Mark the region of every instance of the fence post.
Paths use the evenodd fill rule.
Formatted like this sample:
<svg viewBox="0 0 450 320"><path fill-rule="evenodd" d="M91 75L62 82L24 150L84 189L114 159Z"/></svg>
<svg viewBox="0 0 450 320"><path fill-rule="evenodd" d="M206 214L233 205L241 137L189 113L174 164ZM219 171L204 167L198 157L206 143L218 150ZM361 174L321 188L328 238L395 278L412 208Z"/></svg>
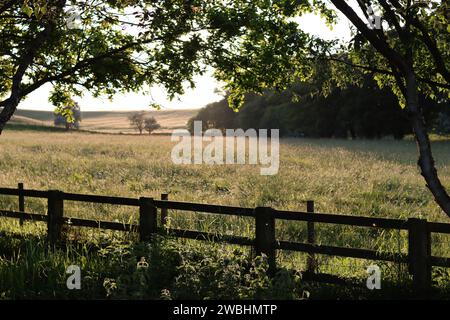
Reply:
<svg viewBox="0 0 450 320"><path fill-rule="evenodd" d="M314 245L315 243L315 227L314 222L308 220L307 225L307 235L308 239L307 240L308 244L310 244ZM314 253L308 253L307 260L307 271L313 273L316 271L316 262ZM314 213L314 201L309 200L311 201L307 201L307 212L310 213Z"/></svg>
<svg viewBox="0 0 450 320"><path fill-rule="evenodd" d="M410 272L413 276L413 284L416 291L422 293L431 288L431 267L430 263L431 249L431 234L428 230L427 225L427 220L422 219L410 218L408 221L408 247L409 269Z"/></svg>
<svg viewBox="0 0 450 320"><path fill-rule="evenodd" d="M63 192L56 190L50 190L48 193L48 218L47 223L48 235L48 239L51 244L55 244L59 242L62 238L62 228L64 212Z"/></svg>
<svg viewBox="0 0 450 320"><path fill-rule="evenodd" d="M268 257L269 271L269 275L274 275L276 269L275 232L275 219L273 213L273 209L269 207L256 207L255 210L255 221L256 225L255 234L256 237L255 242L255 247L256 255L260 255L264 254Z"/></svg>
<svg viewBox="0 0 450 320"><path fill-rule="evenodd" d="M149 198L141 197L139 200L140 204L139 229L140 241L150 241L153 234L157 233L157 209L153 202L153 198Z"/></svg>
<svg viewBox="0 0 450 320"><path fill-rule="evenodd" d="M165 227L168 221L168 212L167 208L161 208L161 225ZM167 193L163 193L162 195L161 193L161 200L167 200L169 199L169 195Z"/></svg>
<svg viewBox="0 0 450 320"><path fill-rule="evenodd" d="M24 184L22 183L18 183L19 201L19 212L24 213L25 211L25 200L23 192L24 188ZM20 222L20 226L23 226L24 221L23 217L20 217L19 224Z"/></svg>

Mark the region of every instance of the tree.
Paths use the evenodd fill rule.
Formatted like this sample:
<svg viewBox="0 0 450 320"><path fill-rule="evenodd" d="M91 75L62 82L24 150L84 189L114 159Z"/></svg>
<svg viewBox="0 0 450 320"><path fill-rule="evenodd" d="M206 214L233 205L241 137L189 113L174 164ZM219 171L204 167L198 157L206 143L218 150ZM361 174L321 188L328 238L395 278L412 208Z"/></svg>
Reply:
<svg viewBox="0 0 450 320"><path fill-rule="evenodd" d="M291 23L264 1L251 1L145 0L86 1L82 0L2 0L0 4L0 109L0 133L15 112L19 102L32 92L48 83L53 85L53 102L57 109L65 107L64 95L80 96L86 89L95 96L105 95L111 98L117 93L141 90L156 84L164 86L171 99L185 90L185 82L194 87L193 77L206 71L208 65L214 67L218 73L233 67L232 55L240 50L236 44L250 42L262 32L276 33L279 38L291 39L291 50L295 50L304 42ZM78 23L73 24L73 13L79 16ZM277 68L277 61L272 61L273 69Z"/></svg>
<svg viewBox="0 0 450 320"><path fill-rule="evenodd" d="M160 128L161 127L160 125L154 117L149 117L151 118L146 118L144 122L144 128L151 136L152 132Z"/></svg>
<svg viewBox="0 0 450 320"><path fill-rule="evenodd" d="M316 87L307 83L296 83L289 88L281 92L277 92L270 90L261 95L246 95L244 104L240 107L239 112L233 112L230 108L226 99L210 104L199 110L198 114L188 121L188 127L192 133L194 121L202 120L204 131L210 128L223 129L242 128L246 130L250 128L279 129L282 136L296 136L334 138L367 138L371 139L392 136L397 139L401 139L404 135L412 133L405 110L398 107L398 99L388 88L380 89L371 77L367 76L362 86L349 86L345 88L336 88L327 96L314 94ZM426 118L429 123L435 123L434 119L442 109L449 106L437 104L430 108ZM294 96L299 97L297 102L292 100Z"/></svg>
<svg viewBox="0 0 450 320"><path fill-rule="evenodd" d="M55 112L55 116L54 125L57 126L63 126L67 129L65 130L74 129L72 128L78 129L80 128L81 116L81 111L79 106L76 102L70 106L66 106L62 108L60 108L60 112L58 113Z"/></svg>
<svg viewBox="0 0 450 320"><path fill-rule="evenodd" d="M190 132L193 134L194 130L194 121L202 121L202 129L205 131L211 128L220 129L222 130L235 128L235 122L237 113L233 112L229 106L226 99L221 100L221 101L208 104L207 106L199 110L197 114L189 120L187 125Z"/></svg>
<svg viewBox="0 0 450 320"><path fill-rule="evenodd" d="M135 113L130 116L129 115L129 119L131 126L138 130L141 135L145 127L145 113L143 112L137 112L139 113Z"/></svg>
<svg viewBox="0 0 450 320"><path fill-rule="evenodd" d="M423 107L420 103L420 91L429 97L450 96L450 58L448 47L450 43L449 17L448 12L450 4L446 1L436 2L431 6L425 8L420 6L418 1L381 0L377 1L358 1L359 8L367 15L370 4L380 11L386 22L386 28L370 29L358 15L355 9L351 7L344 1L332 0L337 9L343 13L356 28L358 32L358 41L354 56L350 62L353 67L363 68L372 74L377 81L383 86L389 86L401 100L407 111L410 122L415 135L419 153L418 165L425 180L436 201L446 214L450 217L450 197L439 179L432 154L430 142L423 114Z"/></svg>
<svg viewBox="0 0 450 320"><path fill-rule="evenodd" d="M447 110L447 112L440 112L434 124L434 131L439 134L444 135L449 135L450 133L450 110Z"/></svg>
<svg viewBox="0 0 450 320"><path fill-rule="evenodd" d="M247 92L261 93L268 89L282 89L291 83L313 77L324 63L332 65L332 76L329 81L338 86L361 81L350 73L356 68L367 71L381 86L390 87L405 107L414 132L419 152L418 163L427 185L439 206L450 216L450 197L438 177L419 99L419 91L430 97L448 99L450 90L449 51L450 35L449 30L448 1L435 2L428 8L421 7L414 0L357 0L355 8L348 5L346 0L330 0L334 7L324 0L255 0L251 1L149 0L80 1L74 0L25 1L7 0L0 3L0 97L10 96L0 102L0 133L14 113L19 102L30 93L47 83L53 83L55 92L82 95L82 87L97 95L105 94L112 97L116 92L134 91L156 84L165 86L170 97L183 93L185 81L193 86L193 75L204 73L207 65L213 67L215 77L227 84L225 89L230 92L228 100L233 109L241 106ZM335 8L343 13L356 29L352 55L343 54L335 41L326 41L306 34L293 18L308 12L319 13L330 25L336 19ZM370 28L356 10L361 9L367 20L370 5L372 11L381 11L386 26L376 29ZM66 11L80 12L80 26L75 29L67 27ZM139 28L139 32L127 32L127 28ZM57 107L64 105L59 101L55 100Z"/></svg>
<svg viewBox="0 0 450 320"><path fill-rule="evenodd" d="M271 39L272 32L262 29L261 36L253 38L253 43L244 45L248 60L238 54L232 57L233 65L219 73L219 78L227 83L226 89L231 92L229 101L232 106L238 107L242 104L245 93L251 91L260 93L269 86L276 88L284 87L295 79L305 80L314 76L326 64L332 65L328 86L324 86L324 91L329 92L332 85L343 86L360 83L362 79L355 77L352 72L356 69L360 69L371 75L381 87L389 87L397 96L401 105L405 108L417 143L419 156L418 164L427 186L433 195L435 201L450 218L450 197L439 179L433 157L429 138L423 115L423 107L420 103L420 91L429 98L442 99L450 98L450 50L449 13L450 3L446 1L433 1L428 8L422 6L423 1L405 0L357 0L354 8L343 0L330 0L334 7L324 1L318 1L281 1L276 4L286 19L291 19L306 11L319 11L331 22L335 19L334 9L339 10L354 26L357 33L350 44L353 48L350 55L342 51L343 46L337 46L335 41L331 42L308 37L302 41L303 47L297 51L290 50L288 45L283 41L290 39L275 37ZM380 12L385 22L378 28L372 28L364 19L371 20L370 12ZM277 63L278 70L271 68L270 61L285 63ZM297 30L302 36L301 26L296 25ZM358 10L362 11L362 15L358 14Z"/></svg>
<svg viewBox="0 0 450 320"><path fill-rule="evenodd" d="M423 106L420 105L419 92L423 92L429 96L436 97L444 93L450 98L450 62L449 55L450 31L448 27L450 18L448 14L450 5L447 1L435 2L430 6L425 8L420 6L420 2L411 0L403 1L398 0L358 1L359 8L367 15L369 6L376 7L382 13L387 25L386 29L370 29L358 15L345 1L330 0L339 9L357 29L361 37L376 53L357 50L352 66L362 63L362 67L373 73L375 77L381 84L390 86L403 102L406 108L418 147L419 155L418 164L427 186L433 194L436 202L450 218L450 197L439 179L432 154L430 142L423 115Z"/></svg>

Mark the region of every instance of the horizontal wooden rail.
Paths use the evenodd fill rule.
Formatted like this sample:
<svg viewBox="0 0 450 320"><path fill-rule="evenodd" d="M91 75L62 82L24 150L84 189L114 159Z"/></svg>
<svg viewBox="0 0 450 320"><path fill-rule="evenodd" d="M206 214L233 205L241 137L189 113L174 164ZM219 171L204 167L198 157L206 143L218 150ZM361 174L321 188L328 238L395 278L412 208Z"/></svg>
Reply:
<svg viewBox="0 0 450 320"><path fill-rule="evenodd" d="M154 200L154 203L157 208L163 208L168 209L190 211L241 216L254 216L253 208L248 208L228 206L185 202L162 200ZM89 202L93 203L132 206L138 207L140 204L138 199L125 197L121 197L97 195L93 195L69 193L63 192L62 194L63 200L81 202ZM22 193L24 197L48 198L48 191L27 190L23 190ZM0 194L5 195L19 196L20 192L18 189L6 188L0 188Z"/></svg>
<svg viewBox="0 0 450 320"><path fill-rule="evenodd" d="M431 257L430 258L430 264L433 266L443 267L450 268L450 258L441 257L437 257L433 256Z"/></svg>
<svg viewBox="0 0 450 320"><path fill-rule="evenodd" d="M0 194L5 195L18 196L22 194L24 196L34 198L48 198L48 191L30 190L22 190L10 188L0 188Z"/></svg>
<svg viewBox="0 0 450 320"><path fill-rule="evenodd" d="M121 197L104 196L96 195L86 195L70 193L63 193L63 200L73 201L80 202L88 202L102 204L122 205L127 206L133 206L137 207L140 205L138 199Z"/></svg>
<svg viewBox="0 0 450 320"><path fill-rule="evenodd" d="M378 260L396 262L400 262L404 263L408 262L408 258L406 254L399 254L381 253L377 251L373 250L366 249L338 247L334 246L314 245L306 243L301 243L284 241L280 241L276 244L276 248L278 249L302 252L311 253L321 254L345 257L365 259L372 260Z"/></svg>
<svg viewBox="0 0 450 320"><path fill-rule="evenodd" d="M435 233L450 234L450 224L441 223L429 222L428 223L428 230L431 232Z"/></svg>
<svg viewBox="0 0 450 320"><path fill-rule="evenodd" d="M371 227L391 229L408 230L407 220L368 217L332 214L319 213L297 212L274 210L274 216L276 219L296 221L315 222L319 223L338 224L355 226L366 227Z"/></svg>
<svg viewBox="0 0 450 320"><path fill-rule="evenodd" d="M12 211L0 210L0 216L3 217L13 218L26 220L31 221L47 221L47 215L34 214L21 212Z"/></svg>
<svg viewBox="0 0 450 320"><path fill-rule="evenodd" d="M64 222L72 226L96 228L119 231L138 231L138 225L126 224L121 223L117 222L103 221L98 221L82 219L65 217Z"/></svg>
<svg viewBox="0 0 450 320"><path fill-rule="evenodd" d="M238 236L224 235L219 235L211 233L195 231L190 230L174 229L167 229L169 235L176 237L197 240L202 240L214 242L225 242L231 244L241 245L246 246L254 246L254 240L250 238Z"/></svg>
<svg viewBox="0 0 450 320"><path fill-rule="evenodd" d="M172 201L162 200L154 200L155 206L161 208L176 210L192 211L199 212L208 213L230 215L243 216L254 217L254 209L252 208L235 207L229 206L215 205L195 203L183 202Z"/></svg>

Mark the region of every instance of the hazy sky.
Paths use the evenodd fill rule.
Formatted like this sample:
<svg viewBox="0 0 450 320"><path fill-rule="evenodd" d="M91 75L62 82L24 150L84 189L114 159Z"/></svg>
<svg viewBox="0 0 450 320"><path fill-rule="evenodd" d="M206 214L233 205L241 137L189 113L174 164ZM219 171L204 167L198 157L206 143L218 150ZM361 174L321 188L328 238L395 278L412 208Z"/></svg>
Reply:
<svg viewBox="0 0 450 320"><path fill-rule="evenodd" d="M155 87L151 88L151 96L135 93L115 96L113 101L110 101L106 98L93 98L87 91L82 98L76 98L80 105L83 111L90 111L107 110L111 111L128 110L149 110L149 105L152 100L159 104L165 109L185 109L200 108L211 102L220 100L222 97L214 92L215 88L221 87L219 83L209 74L202 76L195 77L196 88L187 90L185 94L177 99L170 101L167 99L164 89L160 87ZM308 14L298 19L302 29L312 34L319 35L324 38L330 39L337 38L343 38L348 39L350 35L350 30L349 23L344 16L340 16L339 23L330 30L319 16ZM48 101L48 95L52 85L48 84L31 94L19 105L19 109L45 110L53 110L54 108Z"/></svg>

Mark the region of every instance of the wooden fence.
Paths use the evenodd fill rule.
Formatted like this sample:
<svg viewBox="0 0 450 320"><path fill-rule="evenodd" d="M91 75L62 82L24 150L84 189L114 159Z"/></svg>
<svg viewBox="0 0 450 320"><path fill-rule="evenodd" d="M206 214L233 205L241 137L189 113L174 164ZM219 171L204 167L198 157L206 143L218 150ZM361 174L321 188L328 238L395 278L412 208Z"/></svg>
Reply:
<svg viewBox="0 0 450 320"><path fill-rule="evenodd" d="M17 189L9 188L0 188L0 195L18 196L18 211L0 210L0 216L20 219L21 224L26 220L47 222L48 240L53 244L61 240L62 226L67 223L73 226L97 228L121 231L138 231L142 241L150 240L151 236L158 233L158 208L161 212L160 224L168 234L176 237L199 240L205 240L253 247L257 255L265 254L268 258L269 272L273 274L276 269L276 250L287 250L307 253L307 273L312 279L330 282L335 282L336 278L332 275L316 274L315 254L406 263L413 278L414 287L419 290L426 290L431 287L431 266L450 267L450 258L432 256L431 251L431 233L450 234L450 224L431 222L421 219L412 218L405 220L343 215L314 213L314 201L307 201L307 212L280 211L269 207L249 208L170 201L167 194L161 194L161 200L143 197L138 199L132 198L67 193L56 190L44 191L28 190L20 183ZM315 244L315 236L314 227L315 223L335 224L362 227L401 230L408 230L408 254L398 253L385 253L367 249L341 247ZM191 230L173 229L166 226L168 210L179 210L224 215L251 217L255 219L255 238L215 234ZM98 221L66 217L64 215L64 201L85 202L139 207L139 225L126 224L107 221ZM277 240L275 230L276 220L300 221L307 222L308 234L307 243ZM47 199L48 203L47 215L25 213L25 197Z"/></svg>

